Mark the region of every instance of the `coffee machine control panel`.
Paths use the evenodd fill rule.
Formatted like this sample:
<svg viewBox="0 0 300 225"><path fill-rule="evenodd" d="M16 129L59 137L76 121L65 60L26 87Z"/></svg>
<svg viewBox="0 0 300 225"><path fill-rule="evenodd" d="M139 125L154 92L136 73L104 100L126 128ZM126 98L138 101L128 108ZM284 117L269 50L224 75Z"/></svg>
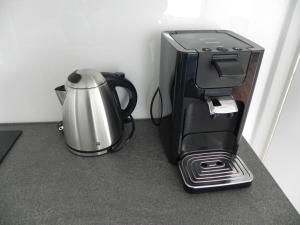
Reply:
<svg viewBox="0 0 300 225"><path fill-rule="evenodd" d="M246 73L248 65L250 58L250 51L241 51L233 54L225 53L227 54L219 53L207 53L200 52L198 58L198 68L197 73L195 78L195 82L199 88L207 89L208 88L220 88L233 87L241 85L245 78Z"/></svg>
<svg viewBox="0 0 300 225"><path fill-rule="evenodd" d="M185 33L183 32L179 33L175 33L171 35L174 40L185 49L189 50L193 50L198 53L198 67L197 74L195 78L195 82L198 87L203 89L214 88L225 88L239 86L244 81L250 57L253 46L225 32L193 32Z"/></svg>
<svg viewBox="0 0 300 225"><path fill-rule="evenodd" d="M236 37L231 35L227 32L223 32L219 31L218 32L210 31L203 31L201 32L197 31L193 32L192 30L188 32L175 32L171 34L172 38L184 48L191 50L195 50L198 52L227 52L246 51L254 46L241 40Z"/></svg>

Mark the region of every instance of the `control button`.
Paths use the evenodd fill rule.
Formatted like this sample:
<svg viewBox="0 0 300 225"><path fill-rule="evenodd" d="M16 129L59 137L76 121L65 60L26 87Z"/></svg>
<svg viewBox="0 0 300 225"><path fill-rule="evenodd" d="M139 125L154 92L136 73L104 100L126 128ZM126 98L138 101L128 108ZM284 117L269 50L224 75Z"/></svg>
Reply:
<svg viewBox="0 0 300 225"><path fill-rule="evenodd" d="M236 51L241 51L243 49L238 47L233 47L232 49Z"/></svg>
<svg viewBox="0 0 300 225"><path fill-rule="evenodd" d="M208 51L209 52L213 50L210 48L202 48L202 51Z"/></svg>
<svg viewBox="0 0 300 225"><path fill-rule="evenodd" d="M224 47L217 47L216 49L219 51L224 51L222 52L228 51L228 49Z"/></svg>

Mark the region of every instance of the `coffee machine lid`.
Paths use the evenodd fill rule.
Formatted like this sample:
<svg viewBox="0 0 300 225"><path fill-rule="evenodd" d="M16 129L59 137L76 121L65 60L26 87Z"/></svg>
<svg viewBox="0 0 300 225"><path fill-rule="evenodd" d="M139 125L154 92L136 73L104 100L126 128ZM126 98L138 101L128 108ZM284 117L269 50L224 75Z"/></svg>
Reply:
<svg viewBox="0 0 300 225"><path fill-rule="evenodd" d="M188 50L195 50L198 52L215 52L222 53L226 52L228 53L232 53L240 51L248 51L248 49L254 47L246 42L231 34L227 31L209 30L202 30L200 31L177 31L171 34L172 38L179 44L184 48Z"/></svg>
<svg viewBox="0 0 300 225"><path fill-rule="evenodd" d="M82 89L93 88L97 87L102 84L106 82L106 81L101 72L91 69L79 69L70 74L66 82L66 86L76 89Z"/></svg>

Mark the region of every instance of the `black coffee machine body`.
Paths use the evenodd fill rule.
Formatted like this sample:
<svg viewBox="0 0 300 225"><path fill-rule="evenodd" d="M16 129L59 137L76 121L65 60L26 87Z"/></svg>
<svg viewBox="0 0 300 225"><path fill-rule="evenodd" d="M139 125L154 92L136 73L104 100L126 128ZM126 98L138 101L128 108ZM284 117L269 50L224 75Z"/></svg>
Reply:
<svg viewBox="0 0 300 225"><path fill-rule="evenodd" d="M241 137L253 91L263 54L263 48L245 38L230 31L216 30L203 31L177 31L163 32L161 40L160 79L158 92L161 98L161 116L159 128L161 140L169 161L174 164L178 164L183 181L186 190L195 192L200 191L246 186L250 185L253 179L252 173L237 155L239 141Z"/></svg>

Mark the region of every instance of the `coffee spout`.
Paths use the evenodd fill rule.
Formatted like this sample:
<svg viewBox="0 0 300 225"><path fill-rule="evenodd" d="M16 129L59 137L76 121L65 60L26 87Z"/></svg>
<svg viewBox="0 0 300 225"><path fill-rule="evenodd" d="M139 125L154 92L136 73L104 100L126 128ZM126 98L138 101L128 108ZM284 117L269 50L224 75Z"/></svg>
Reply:
<svg viewBox="0 0 300 225"><path fill-rule="evenodd" d="M57 96L61 104L62 105L63 105L66 95L67 92L64 85L58 87L56 87L55 90Z"/></svg>

